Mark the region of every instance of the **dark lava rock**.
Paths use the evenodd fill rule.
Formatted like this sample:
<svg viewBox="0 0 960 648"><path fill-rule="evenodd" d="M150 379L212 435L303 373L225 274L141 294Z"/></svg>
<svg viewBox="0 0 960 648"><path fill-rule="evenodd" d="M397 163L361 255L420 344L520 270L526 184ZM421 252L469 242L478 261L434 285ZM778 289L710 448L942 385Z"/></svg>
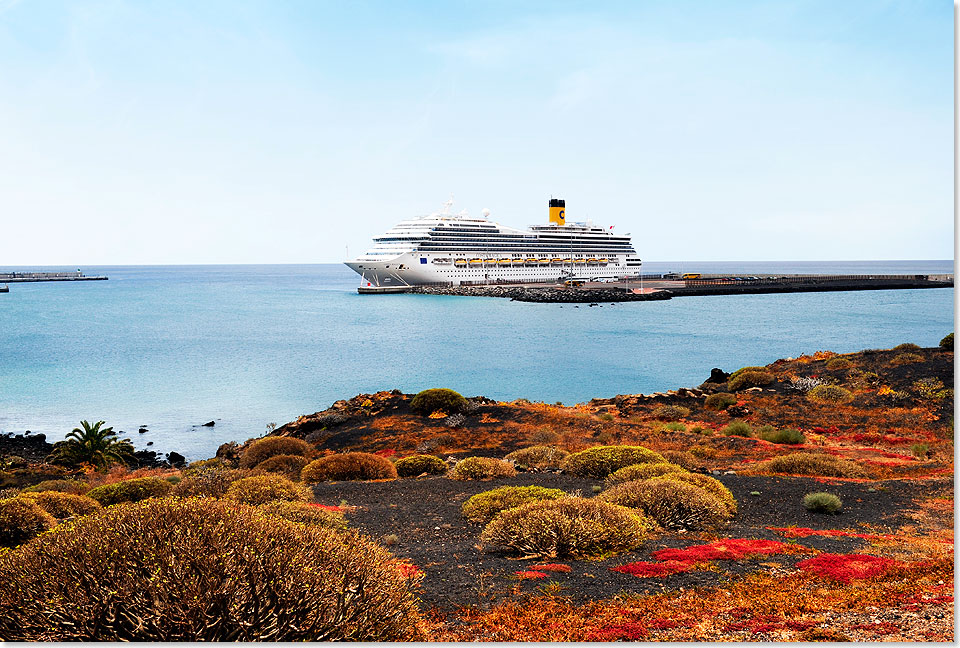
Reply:
<svg viewBox="0 0 960 648"><path fill-rule="evenodd" d="M176 468L183 468L186 464L186 460L184 456L176 452L171 452L166 454L166 459L170 466Z"/></svg>
<svg viewBox="0 0 960 648"><path fill-rule="evenodd" d="M731 374L723 371L718 368L712 368L710 376L705 382L712 383L726 383L728 380Z"/></svg>
<svg viewBox="0 0 960 648"><path fill-rule="evenodd" d="M33 435L28 432L23 435L16 435L8 433L0 435L0 456L16 456L30 462L41 462L53 451L53 445L47 442L44 434Z"/></svg>
<svg viewBox="0 0 960 648"><path fill-rule="evenodd" d="M208 422L201 425L204 427L211 427L215 426L216 422L212 420Z"/></svg>

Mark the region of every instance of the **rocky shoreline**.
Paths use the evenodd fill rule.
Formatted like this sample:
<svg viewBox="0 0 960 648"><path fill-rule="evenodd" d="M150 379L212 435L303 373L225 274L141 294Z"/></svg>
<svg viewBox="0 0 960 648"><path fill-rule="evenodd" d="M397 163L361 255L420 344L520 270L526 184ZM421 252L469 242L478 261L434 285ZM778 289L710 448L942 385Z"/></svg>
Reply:
<svg viewBox="0 0 960 648"><path fill-rule="evenodd" d="M548 287L498 286L460 286L430 287L413 287L410 292L416 294L506 298L512 301L543 303L605 303L636 301L646 301L667 300L674 296L672 292L665 290L654 293L640 294L614 289L569 289Z"/></svg>

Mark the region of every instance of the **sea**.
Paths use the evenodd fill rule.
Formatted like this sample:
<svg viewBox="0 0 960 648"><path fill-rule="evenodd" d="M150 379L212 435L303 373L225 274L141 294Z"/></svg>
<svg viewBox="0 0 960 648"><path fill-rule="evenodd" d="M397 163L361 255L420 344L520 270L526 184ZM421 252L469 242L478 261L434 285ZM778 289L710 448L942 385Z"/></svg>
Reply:
<svg viewBox="0 0 960 648"><path fill-rule="evenodd" d="M619 394L649 393L701 384L715 366L727 371L824 350L851 352L867 348L888 348L906 341L931 347L954 328L954 289L901 290L699 297L597 306L520 303L502 299L419 295L358 295L359 277L341 264L306 265L83 266L85 275L107 275L108 281L10 284L10 293L0 294L0 433L44 433L50 441L60 440L82 420L103 420L141 449L181 453L190 461L213 456L219 444L263 435L271 423L279 425L360 393L397 389L410 393L432 387L449 387L465 395L571 404ZM892 274L953 273L954 261L926 261L645 263L645 272ZM8 267L0 271L70 271L62 267Z"/></svg>

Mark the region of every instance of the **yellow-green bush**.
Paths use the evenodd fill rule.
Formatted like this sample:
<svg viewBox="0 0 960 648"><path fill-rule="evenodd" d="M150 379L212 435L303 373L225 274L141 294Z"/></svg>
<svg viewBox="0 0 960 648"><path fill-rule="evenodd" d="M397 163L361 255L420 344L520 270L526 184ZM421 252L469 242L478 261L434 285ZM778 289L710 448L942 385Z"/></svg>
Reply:
<svg viewBox="0 0 960 648"><path fill-rule="evenodd" d="M414 455L397 460L394 465L399 477L406 478L417 477L424 474L435 475L441 475L446 473L448 467L446 463L438 457L431 455Z"/></svg>
<svg viewBox="0 0 960 648"><path fill-rule="evenodd" d="M522 557L543 558L588 557L636 549L644 542L649 523L643 516L629 509L593 499L575 498L571 497L530 503L500 512L487 526L481 536L481 544L494 547Z"/></svg>
<svg viewBox="0 0 960 648"><path fill-rule="evenodd" d="M299 455L274 455L257 464L256 468L268 473L275 473L280 474L294 481L299 480L303 468L311 461L306 457Z"/></svg>
<svg viewBox="0 0 960 648"><path fill-rule="evenodd" d="M40 492L21 492L20 497L27 498L34 502L42 509L55 518L60 519L66 518L76 515L86 515L101 509L100 503L90 497L63 492L53 491L44 491Z"/></svg>
<svg viewBox="0 0 960 648"><path fill-rule="evenodd" d="M769 369L765 366L747 366L739 369L733 372L727 380L733 379L738 377L744 373L749 372L765 372Z"/></svg>
<svg viewBox="0 0 960 648"><path fill-rule="evenodd" d="M766 371L745 371L732 377L728 380L727 387L732 393L746 388L764 386L770 384L774 381L774 376L770 373Z"/></svg>
<svg viewBox="0 0 960 648"><path fill-rule="evenodd" d="M264 513L309 526L317 526L342 530L346 528L346 520L342 512L331 507L324 507L317 504L298 501L272 501L257 507Z"/></svg>
<svg viewBox="0 0 960 648"><path fill-rule="evenodd" d="M438 410L449 414L462 413L466 408L468 403L464 397L454 390L443 388L435 388L421 391L413 397L410 403L411 410L422 415L428 415Z"/></svg>
<svg viewBox="0 0 960 648"><path fill-rule="evenodd" d="M230 485L224 497L244 504L258 505L276 501L291 501L306 502L313 498L311 492L305 486L293 482L280 475L271 474L243 478Z"/></svg>
<svg viewBox="0 0 960 648"><path fill-rule="evenodd" d="M22 490L25 492L35 492L52 491L70 493L80 495L84 494L91 489L91 486L86 482L75 479L57 479L53 480L45 480Z"/></svg>
<svg viewBox="0 0 960 648"><path fill-rule="evenodd" d="M660 453L668 462L680 466L689 471L698 471L703 469L704 465L700 459L688 451L680 450L662 450Z"/></svg>
<svg viewBox="0 0 960 648"><path fill-rule="evenodd" d="M656 418L661 420L672 421L690 416L690 409L682 406L672 405L662 405L653 409L653 416Z"/></svg>
<svg viewBox="0 0 960 648"><path fill-rule="evenodd" d="M512 461L521 466L529 468L546 469L559 469L562 463L570 453L565 450L554 446L538 445L517 450L506 455L505 460Z"/></svg>
<svg viewBox="0 0 960 648"><path fill-rule="evenodd" d="M311 457L316 454L316 449L309 443L303 440L292 437L276 436L268 436L252 442L242 454L240 458L240 466L244 468L251 468L272 457L279 455L295 455L305 457Z"/></svg>
<svg viewBox="0 0 960 648"><path fill-rule="evenodd" d="M327 481L374 480L383 479L396 479L398 475L396 468L388 459L374 454L361 452L346 453L329 455L315 460L306 466L301 473L301 480L306 483L316 483Z"/></svg>
<svg viewBox="0 0 960 648"><path fill-rule="evenodd" d="M663 475L653 479L665 479L683 482L691 484L704 490L716 497L724 506L731 516L736 514L738 509L737 502L729 489L718 480L712 477L701 474L686 472L688 473L672 473Z"/></svg>
<svg viewBox="0 0 960 648"><path fill-rule="evenodd" d="M103 485L88 491L87 496L97 501L104 507L123 502L134 502L153 497L163 497L171 493L174 486L165 480L155 477L143 477Z"/></svg>
<svg viewBox="0 0 960 648"><path fill-rule="evenodd" d="M848 390L842 387L834 385L819 385L811 389L807 394L807 399L815 403L828 404L841 404L849 402L854 398L853 394Z"/></svg>
<svg viewBox="0 0 960 648"><path fill-rule="evenodd" d="M854 462L831 455L814 453L805 453L801 452L780 456L755 464L750 468L750 472L767 472L783 474L807 475L833 477L862 478L867 476L866 470Z"/></svg>
<svg viewBox="0 0 960 648"><path fill-rule="evenodd" d="M426 639L408 574L403 573L390 553L358 534L292 523L249 507L207 498L166 498L119 505L60 526L35 541L0 556L0 636L9 641L386 641L422 641Z"/></svg>
<svg viewBox="0 0 960 648"><path fill-rule="evenodd" d="M954 333L952 332L940 340L939 345L940 348L945 351L954 351Z"/></svg>
<svg viewBox="0 0 960 648"><path fill-rule="evenodd" d="M530 502L557 499L569 496L564 491L536 486L506 486L477 494L468 499L462 506L462 514L472 522L486 524L502 511L513 508Z"/></svg>
<svg viewBox="0 0 960 648"><path fill-rule="evenodd" d="M649 449L638 446L597 446L572 454L564 460L562 467L565 472L582 477L604 478L608 475L623 467L635 464L652 463L666 463L665 459L659 454Z"/></svg>
<svg viewBox="0 0 960 648"><path fill-rule="evenodd" d="M598 498L611 503L639 510L665 528L673 529L706 530L717 529L725 525L732 515L719 498L700 487L670 478L688 473L675 473L644 481L624 482L600 494Z"/></svg>
<svg viewBox="0 0 960 648"><path fill-rule="evenodd" d="M772 443L792 445L801 444L805 443L806 439L802 432L798 430L789 428L781 429L777 429L772 426L767 425L757 429L757 437L761 439Z"/></svg>
<svg viewBox="0 0 960 648"><path fill-rule="evenodd" d="M840 498L835 495L824 492L808 493L803 499L803 504L806 509L812 512L831 514L838 514L842 508L842 502Z"/></svg>
<svg viewBox="0 0 960 648"><path fill-rule="evenodd" d="M499 459L483 457L469 457L457 462L447 474L448 478L456 480L478 480L516 476L516 471L512 464Z"/></svg>
<svg viewBox="0 0 960 648"><path fill-rule="evenodd" d="M848 358L840 357L836 357L828 360L825 364L826 370L842 370L851 368L853 364Z"/></svg>
<svg viewBox="0 0 960 648"><path fill-rule="evenodd" d="M734 436L751 437L753 434L753 427L748 423L741 420L734 420L722 429L720 432L726 436Z"/></svg>
<svg viewBox="0 0 960 648"><path fill-rule="evenodd" d="M262 474L261 469L236 469L229 467L225 462L217 461L197 462L183 471L183 478L174 487L172 494L178 497L222 497L232 483L246 477Z"/></svg>
<svg viewBox="0 0 960 648"><path fill-rule="evenodd" d="M890 364L895 366L923 362L925 359L923 355L915 353L900 353L890 360Z"/></svg>
<svg viewBox="0 0 960 648"><path fill-rule="evenodd" d="M611 487L624 482L650 479L671 473L679 473L688 472L682 467L672 463L660 463L656 464L636 464L624 467L612 473L604 480L607 487Z"/></svg>
<svg viewBox="0 0 960 648"><path fill-rule="evenodd" d="M705 398L704 405L707 409L718 411L722 411L737 403L737 398L732 394L725 392L713 394Z"/></svg>
<svg viewBox="0 0 960 648"><path fill-rule="evenodd" d="M17 497L0 500L0 546L11 547L24 543L53 527L56 523L55 519L30 498ZM0 634L6 640L10 639Z"/></svg>

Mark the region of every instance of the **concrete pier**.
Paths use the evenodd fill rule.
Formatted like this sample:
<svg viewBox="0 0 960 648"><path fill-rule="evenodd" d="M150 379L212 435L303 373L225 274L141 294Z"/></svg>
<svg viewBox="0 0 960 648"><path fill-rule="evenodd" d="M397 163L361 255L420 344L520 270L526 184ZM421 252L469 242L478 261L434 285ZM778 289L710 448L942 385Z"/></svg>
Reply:
<svg viewBox="0 0 960 648"><path fill-rule="evenodd" d="M44 282L61 281L86 281L107 280L108 276L87 276L78 271L74 272L0 272L0 282L7 283Z"/></svg>

